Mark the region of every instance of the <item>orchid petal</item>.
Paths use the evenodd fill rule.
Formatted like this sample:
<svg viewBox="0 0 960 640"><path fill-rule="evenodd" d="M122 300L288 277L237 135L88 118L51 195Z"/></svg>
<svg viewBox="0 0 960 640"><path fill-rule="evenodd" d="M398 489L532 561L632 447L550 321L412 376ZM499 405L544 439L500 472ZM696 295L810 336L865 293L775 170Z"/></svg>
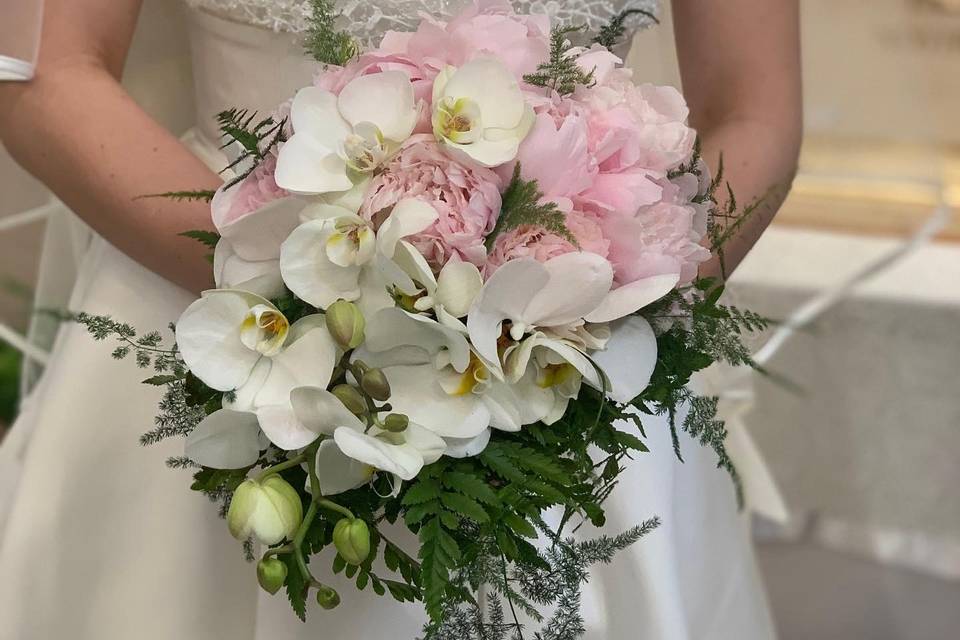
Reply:
<svg viewBox="0 0 960 640"><path fill-rule="evenodd" d="M275 180L278 186L293 193L308 195L333 192L340 192L350 190L353 184L347 173L347 165L341 157L304 135L294 134L279 151L275 173Z"/></svg>
<svg viewBox="0 0 960 640"><path fill-rule="evenodd" d="M448 262L441 270L437 280L436 295L437 301L450 313L457 318L466 316L483 285L483 280L478 268L470 262L461 261L459 262Z"/></svg>
<svg viewBox="0 0 960 640"><path fill-rule="evenodd" d="M562 254L542 264L550 275L548 283L530 300L521 319L528 324L544 327L559 326L580 320L594 310L608 294L613 281L613 269L606 259L596 254L584 252Z"/></svg>
<svg viewBox="0 0 960 640"><path fill-rule="evenodd" d="M251 300L273 306L267 301L251 294L244 294L231 290L212 290L191 304L180 317L176 327L176 340L182 356L188 368L211 388L221 391L230 391L242 385L261 356L257 351L247 348L240 339L241 327L252 305Z"/></svg>
<svg viewBox="0 0 960 640"><path fill-rule="evenodd" d="M308 138L331 154L337 150L341 141L351 134L351 126L340 114L337 96L330 92L316 87L307 87L298 91L291 104L290 118L295 137L300 136Z"/></svg>
<svg viewBox="0 0 960 640"><path fill-rule="evenodd" d="M219 469L238 469L254 465L259 458L259 428L256 415L250 413L221 409L205 417L186 438L184 454L194 462L203 466Z"/></svg>
<svg viewBox="0 0 960 640"><path fill-rule="evenodd" d="M606 349L592 354L595 362L603 371L608 381L607 395L615 401L623 403L631 401L647 387L657 362L657 343L655 334L648 321L639 316L630 316L611 325L612 333ZM591 382L596 387L600 389L600 385Z"/></svg>
<svg viewBox="0 0 960 640"><path fill-rule="evenodd" d="M388 258L393 258L397 243L403 238L420 232L430 227L438 219L438 213L431 205L421 200L410 198L406 198L401 200L395 205L390 214L380 227L377 234L377 246L379 251Z"/></svg>
<svg viewBox="0 0 960 640"><path fill-rule="evenodd" d="M379 129L383 137L394 142L401 142L407 139L413 131L417 118L417 112L413 87L408 76L401 71L387 71L379 73L362 75L349 82L340 92L338 103L340 114L354 127L365 122L371 123Z"/></svg>
<svg viewBox="0 0 960 640"><path fill-rule="evenodd" d="M448 395L439 384L440 373L430 364L415 366L397 366L384 369L392 390L390 402L395 412L407 415L410 421L422 426L442 437L471 438L481 433L490 424L490 412L479 396L471 393L460 396Z"/></svg>
<svg viewBox="0 0 960 640"><path fill-rule="evenodd" d="M476 456L483 452L486 448L489 442L491 435L491 430L487 429L473 438L462 439L456 438L446 438L447 449L445 455L454 458L464 458Z"/></svg>
<svg viewBox="0 0 960 640"><path fill-rule="evenodd" d="M340 428L335 431L334 440L342 452L349 457L383 471L394 474L404 480L409 480L415 477L423 467L424 463L423 457L412 447L400 445L395 445L370 435L347 428Z"/></svg>
<svg viewBox="0 0 960 640"><path fill-rule="evenodd" d="M321 493L325 496L334 495L348 491L368 483L374 477L375 469L344 454L334 440L325 440L319 446L316 455L316 471Z"/></svg>
<svg viewBox="0 0 960 640"><path fill-rule="evenodd" d="M470 61L457 69L447 80L442 90L444 96L470 99L478 105L483 117L483 127L488 128L513 128L518 124L523 116L525 101L516 79L507 67L499 60L493 57L485 56Z"/></svg>
<svg viewBox="0 0 960 640"><path fill-rule="evenodd" d="M659 275L644 278L611 290L597 308L584 318L589 322L609 322L634 313L661 298L674 289L679 281L679 273Z"/></svg>
<svg viewBox="0 0 960 640"><path fill-rule="evenodd" d="M320 436L319 432L309 428L300 421L292 408L287 404L264 405L256 409L256 414L260 427L269 440L277 447L284 450L293 450L302 448L312 443Z"/></svg>
<svg viewBox="0 0 960 640"><path fill-rule="evenodd" d="M397 307L392 307L381 311L368 320L366 330L366 348L374 353L387 351L397 347L415 346L425 351L430 355L434 355L443 350L447 350L452 367L461 373L469 366L470 356L469 344L463 334L456 330L445 326L425 316L411 314Z"/></svg>
<svg viewBox="0 0 960 640"><path fill-rule="evenodd" d="M303 300L324 309L338 299L355 300L360 296L359 279L361 268L357 266L341 267L331 262L326 252L327 240L335 230L331 220L316 220L299 225L281 247L280 266L282 276L289 289Z"/></svg>
<svg viewBox="0 0 960 640"><path fill-rule="evenodd" d="M331 436L338 427L346 427L362 431L364 426L361 420L347 409L339 399L332 393L320 387L300 387L293 390L291 394L291 402L293 410L297 417L305 426L313 431Z"/></svg>

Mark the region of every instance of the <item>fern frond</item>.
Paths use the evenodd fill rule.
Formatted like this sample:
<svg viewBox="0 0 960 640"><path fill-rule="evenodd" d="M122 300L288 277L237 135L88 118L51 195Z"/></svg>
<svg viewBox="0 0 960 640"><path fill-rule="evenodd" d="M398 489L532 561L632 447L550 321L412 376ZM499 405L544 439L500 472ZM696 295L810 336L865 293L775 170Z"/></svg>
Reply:
<svg viewBox="0 0 960 640"><path fill-rule="evenodd" d="M552 202L541 202L543 195L536 180L524 180L521 176L521 165L516 163L511 181L503 194L500 214L493 230L485 240L487 250L491 251L498 235L523 226L537 227L556 235L579 247L578 242L565 224L565 214Z"/></svg>
<svg viewBox="0 0 960 640"><path fill-rule="evenodd" d="M286 118L276 121L272 116L257 120L257 113L244 109L233 108L220 112L216 117L223 141L222 149L234 144L239 145L241 149L237 156L221 173L243 167L234 178L227 182L224 188L233 186L251 174L254 170L275 147L286 140Z"/></svg>
<svg viewBox="0 0 960 640"><path fill-rule="evenodd" d="M641 15L645 17L654 24L660 24L659 20L653 12L637 8L626 9L611 18L609 22L601 28L591 41L598 44L608 49L612 49L620 43L626 31L626 22L629 17L636 15Z"/></svg>
<svg viewBox="0 0 960 640"><path fill-rule="evenodd" d="M136 196L134 200L153 198L167 198L176 201L199 201L210 202L213 198L215 194L215 190L186 190L182 191L174 191Z"/></svg>
<svg viewBox="0 0 960 640"><path fill-rule="evenodd" d="M305 44L307 52L320 63L343 66L359 53L359 46L355 39L347 32L336 28L335 21L341 14L335 11L333 2L329 0L311 0L311 15L309 19L308 36Z"/></svg>
<svg viewBox="0 0 960 640"><path fill-rule="evenodd" d="M586 72L580 67L575 58L570 52L571 46L568 36L583 29L579 26L556 26L551 32L549 61L540 64L535 72L526 75L522 78L528 84L557 91L561 95L567 95L573 93L578 86L590 86L595 82L593 72Z"/></svg>

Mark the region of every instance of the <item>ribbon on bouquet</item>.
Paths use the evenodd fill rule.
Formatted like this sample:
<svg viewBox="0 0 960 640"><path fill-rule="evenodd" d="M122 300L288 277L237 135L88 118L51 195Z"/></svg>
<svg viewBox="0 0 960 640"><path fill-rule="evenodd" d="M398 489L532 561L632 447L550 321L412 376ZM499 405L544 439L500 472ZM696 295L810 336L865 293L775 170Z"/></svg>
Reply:
<svg viewBox="0 0 960 640"><path fill-rule="evenodd" d="M718 398L717 417L725 421L728 432L726 445L729 455L739 470L743 484L746 506L750 511L782 525L789 521L789 511L770 470L748 430L745 419L755 404L754 376L758 373L748 366L735 367L718 362L700 373L694 383L701 394ZM952 213L950 206L942 200L920 228L902 243L864 266L845 279L815 295L791 313L753 357L758 366L765 367L796 332L806 327L864 283L880 275L933 239L951 221Z"/></svg>

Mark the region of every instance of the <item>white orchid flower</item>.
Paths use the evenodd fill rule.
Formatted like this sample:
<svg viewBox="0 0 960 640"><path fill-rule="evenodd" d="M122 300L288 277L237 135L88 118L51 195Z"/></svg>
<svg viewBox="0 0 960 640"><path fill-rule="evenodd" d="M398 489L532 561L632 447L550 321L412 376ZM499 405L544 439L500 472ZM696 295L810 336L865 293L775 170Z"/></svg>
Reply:
<svg viewBox="0 0 960 640"><path fill-rule="evenodd" d="M381 272L395 252L396 245L402 237L420 232L430 226L437 217L437 211L425 202L413 199L399 201L377 234L363 219L348 210L334 205L321 205L307 208L302 215L308 220L295 229L281 247L280 270L286 286L302 300L324 309L339 299L358 302L365 314L393 304L386 290L387 284Z"/></svg>
<svg viewBox="0 0 960 640"><path fill-rule="evenodd" d="M509 386L491 376L489 368L471 348L463 331L437 322L430 318L394 307L382 310L367 321L365 348L356 355L368 364L382 369L391 387L390 403L395 411L405 414L414 422L459 446L467 446L471 440L481 436L491 427L512 431L521 427L522 401Z"/></svg>
<svg viewBox="0 0 960 640"><path fill-rule="evenodd" d="M479 57L458 68L447 66L434 81L432 123L434 133L438 141L455 154L461 154L486 167L495 167L511 161L516 157L520 144L529 132L534 122L534 109L525 100L516 78L502 62L492 57Z"/></svg>
<svg viewBox="0 0 960 640"><path fill-rule="evenodd" d="M358 487L370 481L377 470L392 474L401 481L414 479L423 466L439 460L446 447L444 440L412 421L399 433L386 431L375 426L369 428L356 416L347 409L336 396L321 387L303 387L295 390L291 396L296 415L307 428L329 437L319 445L316 456L316 468L322 495L332 495Z"/></svg>
<svg viewBox="0 0 960 640"><path fill-rule="evenodd" d="M396 246L390 267L383 270L393 288L408 299L409 303L404 305L407 310L419 312L433 311L439 321L443 324L466 332L466 326L460 319L466 316L483 284L483 279L478 268L474 264L464 261L448 261L441 269L439 275L435 275L422 254L410 243L402 241Z"/></svg>
<svg viewBox="0 0 960 640"><path fill-rule="evenodd" d="M280 188L299 194L318 194L348 191L359 180L375 171L412 133L419 115L412 85L407 75L397 70L359 76L346 85L339 95L314 87L301 88L293 100L290 117L294 133L279 151L275 179Z"/></svg>
<svg viewBox="0 0 960 640"><path fill-rule="evenodd" d="M269 439L281 449L294 449L306 446L320 435L303 428L294 417L290 402L291 391L298 386L325 386L329 383L337 356L337 349L321 315L306 316L291 326L284 315L268 301L253 294L230 290L208 291L184 312L177 325L177 343L185 363L194 374L214 390L234 391L233 399L225 403L225 410L255 413L260 427ZM215 435L224 431L216 421L209 426ZM215 446L215 440L205 444L210 447Z"/></svg>
<svg viewBox="0 0 960 640"><path fill-rule="evenodd" d="M612 290L613 271L607 260L593 253L566 253L543 263L530 259L510 261L497 270L484 285L469 314L467 324L471 341L478 353L494 367L502 366L507 380L518 383L533 372L537 386L554 392L554 404L546 419L560 418L557 414L575 394L583 378L597 388L615 391L620 398L636 389L639 380L645 386L642 373L656 362L656 342L639 326L644 322L640 317L615 324L608 351L603 351L603 376L585 352L589 348L599 346L606 338L584 326L588 322L608 322L629 315L666 294L676 285L678 275L652 277ZM642 372L634 378L633 370Z"/></svg>
<svg viewBox="0 0 960 640"><path fill-rule="evenodd" d="M212 219L220 237L214 252L214 274L217 287L224 289L242 289L268 298L282 295L284 288L279 269L280 246L299 222L298 217L305 204L300 200L292 197L278 199L253 212L232 220L228 218L233 201L240 184L227 189L219 189L211 202Z"/></svg>

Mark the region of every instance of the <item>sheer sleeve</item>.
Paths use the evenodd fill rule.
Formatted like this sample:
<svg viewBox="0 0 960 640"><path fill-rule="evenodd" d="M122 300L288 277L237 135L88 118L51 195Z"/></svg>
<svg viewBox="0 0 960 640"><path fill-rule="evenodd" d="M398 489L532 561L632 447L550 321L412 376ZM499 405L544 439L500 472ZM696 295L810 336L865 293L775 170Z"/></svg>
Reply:
<svg viewBox="0 0 960 640"><path fill-rule="evenodd" d="M0 81L17 81L30 80L33 75L40 39L43 0L4 0L4 6L0 13Z"/></svg>

